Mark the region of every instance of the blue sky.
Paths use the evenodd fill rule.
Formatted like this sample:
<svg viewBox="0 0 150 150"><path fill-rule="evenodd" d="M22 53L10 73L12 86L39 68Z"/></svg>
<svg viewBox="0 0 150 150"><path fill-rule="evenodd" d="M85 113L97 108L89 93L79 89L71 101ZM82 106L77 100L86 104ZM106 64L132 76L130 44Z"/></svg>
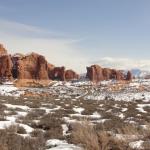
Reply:
<svg viewBox="0 0 150 150"><path fill-rule="evenodd" d="M139 68L146 69L150 68L150 15L150 0L4 0L6 1L0 0L0 41L5 44L11 53L19 52L26 53L33 51L43 54L52 63L58 65L63 65L63 64L80 72L84 72L85 66L94 63L98 63L105 67L118 67L119 69L126 68Z"/></svg>

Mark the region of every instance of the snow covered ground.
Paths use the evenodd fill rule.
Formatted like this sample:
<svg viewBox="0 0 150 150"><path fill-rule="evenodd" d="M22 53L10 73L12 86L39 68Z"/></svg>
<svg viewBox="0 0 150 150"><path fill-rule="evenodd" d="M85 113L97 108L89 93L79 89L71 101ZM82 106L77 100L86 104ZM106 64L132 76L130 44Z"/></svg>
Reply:
<svg viewBox="0 0 150 150"><path fill-rule="evenodd" d="M29 136L27 137L33 138L32 135L35 130L39 129L42 135L46 136L45 146L47 150L57 150L61 149L65 150L80 150L82 149L80 145L75 145L66 140L72 134L70 129L73 124L82 122L82 120L88 120L92 124L96 126L104 125L107 130L118 128L122 125L128 124L135 125L145 130L150 123L150 117L149 119L150 109L150 80L134 80L130 83L123 83L115 81L103 81L96 85L90 82L86 81L74 82L56 82L48 87L42 88L17 88L12 85L7 83L3 85L0 85L0 129L10 128L12 125L17 126L24 128L25 132L24 134L18 133L17 134L24 137ZM139 138L130 142L129 146L133 149L143 149L143 143L145 142L143 138ZM119 137L126 137L129 135L125 135L114 133ZM133 133L133 137L135 136Z"/></svg>
<svg viewBox="0 0 150 150"><path fill-rule="evenodd" d="M6 84L0 85L0 95L7 96L16 96L17 97L24 94L24 91L22 91L17 88L13 85L12 84L11 82L7 83L9 82L4 83Z"/></svg>

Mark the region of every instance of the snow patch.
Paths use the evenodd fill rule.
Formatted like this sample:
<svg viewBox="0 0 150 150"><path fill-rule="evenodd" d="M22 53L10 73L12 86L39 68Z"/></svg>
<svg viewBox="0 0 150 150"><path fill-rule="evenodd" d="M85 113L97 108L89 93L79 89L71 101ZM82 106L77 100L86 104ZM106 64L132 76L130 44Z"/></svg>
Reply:
<svg viewBox="0 0 150 150"><path fill-rule="evenodd" d="M74 145L75 144L68 144L65 140L63 141L56 139L51 139L47 141L46 144L47 147L52 147L47 149L48 150L83 150L83 149L79 147Z"/></svg>

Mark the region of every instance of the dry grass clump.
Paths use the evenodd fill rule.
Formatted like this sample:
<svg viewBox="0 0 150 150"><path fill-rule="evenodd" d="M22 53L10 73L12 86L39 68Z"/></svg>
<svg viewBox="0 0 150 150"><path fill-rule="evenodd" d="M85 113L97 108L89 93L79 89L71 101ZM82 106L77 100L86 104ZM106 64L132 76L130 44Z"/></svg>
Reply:
<svg viewBox="0 0 150 150"><path fill-rule="evenodd" d="M21 126L17 125L12 125L8 127L5 129L8 133L15 133L22 134L26 134L26 130Z"/></svg>
<svg viewBox="0 0 150 150"><path fill-rule="evenodd" d="M53 114L52 113L44 115L41 119L40 117L40 121L36 123L32 123L31 126L35 129L37 129L32 133L33 137L38 132L41 130L42 130L46 131L44 133L44 137L47 139L54 139L52 138L58 139L62 139L63 137L63 133L61 124L63 123L62 119L60 118L58 118L57 114Z"/></svg>
<svg viewBox="0 0 150 150"><path fill-rule="evenodd" d="M2 104L0 104L0 121L5 121L6 120L5 116L6 117L4 110L6 110L6 106L5 106Z"/></svg>
<svg viewBox="0 0 150 150"><path fill-rule="evenodd" d="M57 118L57 115L53 114L54 113L50 113L45 115L39 120L41 121L37 123L37 127L44 130L48 130L52 128L56 128L61 126L62 122L62 119L61 118Z"/></svg>
<svg viewBox="0 0 150 150"><path fill-rule="evenodd" d="M81 123L82 124L78 123L74 124L72 127L73 131L72 132L71 139L72 137L72 142L76 144L82 144L84 148L86 148L88 150L98 150L99 148L99 144L98 137L95 131L94 132L94 128L91 126L89 124L86 120L85 122Z"/></svg>
<svg viewBox="0 0 150 150"><path fill-rule="evenodd" d="M20 134L26 134L26 131L23 127L19 126L17 128L17 133Z"/></svg>
<svg viewBox="0 0 150 150"><path fill-rule="evenodd" d="M144 131L145 130L141 130L143 129L138 126L133 124L126 123L128 124L124 124L124 126L121 126L123 127L117 129L117 132L120 134L133 135L142 135Z"/></svg>
<svg viewBox="0 0 150 150"><path fill-rule="evenodd" d="M146 123L145 122L146 128L143 129L143 132L144 138L143 138L146 142L146 140L150 141L150 123ZM150 142L149 143L150 145Z"/></svg>
<svg viewBox="0 0 150 150"><path fill-rule="evenodd" d="M41 137L45 134L44 133L42 130L38 129L35 129L29 134L33 137Z"/></svg>
<svg viewBox="0 0 150 150"><path fill-rule="evenodd" d="M149 150L150 146L150 141L148 140L147 142L146 140L143 144L143 146L145 150Z"/></svg>
<svg viewBox="0 0 150 150"><path fill-rule="evenodd" d="M133 124L126 123L118 128L117 127L114 133L114 129L110 131L111 127L109 130L105 130L107 129L102 127L104 126L98 127L96 126L87 121L82 121L79 123L75 123L71 125L70 129L72 134L71 135L71 142L75 144L80 144L84 149L89 150L130 150L131 148L129 145L129 143L135 141L142 140L144 141L143 146L146 150L150 145L150 125L148 124L147 123L146 128L141 127L137 125Z"/></svg>
<svg viewBox="0 0 150 150"><path fill-rule="evenodd" d="M90 124L88 121L84 121L80 123L76 123L72 125L72 127L71 142L72 142L76 144L79 144L85 148L83 149L90 150L128 150L130 149L127 143L121 140L117 139L110 133L104 130L96 130L95 126Z"/></svg>
<svg viewBox="0 0 150 150"><path fill-rule="evenodd" d="M26 118L29 120L32 120L37 119L45 114L45 110L37 109L35 109L33 110L27 114Z"/></svg>
<svg viewBox="0 0 150 150"><path fill-rule="evenodd" d="M7 146L3 144L0 144L0 150L8 150Z"/></svg>
<svg viewBox="0 0 150 150"><path fill-rule="evenodd" d="M3 113L1 113L0 116L0 121L6 121L6 115Z"/></svg>
<svg viewBox="0 0 150 150"><path fill-rule="evenodd" d="M45 139L41 136L35 137L37 138L25 137L25 138L17 134L15 130L16 129L15 127L11 127L8 131L8 129L0 130L0 150L44 150L45 148Z"/></svg>

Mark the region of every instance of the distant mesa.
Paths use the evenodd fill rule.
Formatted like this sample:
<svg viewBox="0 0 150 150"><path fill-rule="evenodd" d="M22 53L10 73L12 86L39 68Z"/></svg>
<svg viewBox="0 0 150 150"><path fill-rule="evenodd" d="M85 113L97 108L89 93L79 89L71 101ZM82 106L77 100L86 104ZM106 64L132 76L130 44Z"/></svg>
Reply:
<svg viewBox="0 0 150 150"><path fill-rule="evenodd" d="M128 80L128 81L132 80L132 75L130 71L128 71L126 75L123 71L119 70L112 69L108 68L102 68L101 66L97 65L93 65L89 67L87 67L87 72L86 77L90 79L93 82L97 82L105 80L112 80L110 79L119 80Z"/></svg>
<svg viewBox="0 0 150 150"><path fill-rule="evenodd" d="M6 50L2 44L0 44L0 79L5 81L6 80L16 79L39 80L51 80L68 81L78 79L80 78L79 74L78 74L73 70L72 69L66 70L65 66L59 67L52 64L48 62L47 61L44 56L41 55L36 53L31 52L33 53L26 55L24 55L20 53L17 53L13 55L9 55ZM104 80L108 80L112 79L119 80L128 80L128 81L132 79L132 74L129 70L126 75L125 73L124 75L123 71L107 68L103 68L98 65L93 65L89 67L87 67L87 72L86 77L90 80L94 82L98 82Z"/></svg>

